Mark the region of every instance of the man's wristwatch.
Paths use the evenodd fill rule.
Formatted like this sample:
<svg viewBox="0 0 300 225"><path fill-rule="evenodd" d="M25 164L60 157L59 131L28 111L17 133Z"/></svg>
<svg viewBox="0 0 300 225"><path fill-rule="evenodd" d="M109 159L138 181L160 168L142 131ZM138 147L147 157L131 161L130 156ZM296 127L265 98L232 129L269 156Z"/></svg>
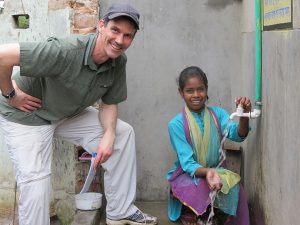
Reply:
<svg viewBox="0 0 300 225"><path fill-rule="evenodd" d="M16 94L16 93L14 88L13 90L6 94L6 95L2 93L2 96L6 98L7 99L13 98Z"/></svg>

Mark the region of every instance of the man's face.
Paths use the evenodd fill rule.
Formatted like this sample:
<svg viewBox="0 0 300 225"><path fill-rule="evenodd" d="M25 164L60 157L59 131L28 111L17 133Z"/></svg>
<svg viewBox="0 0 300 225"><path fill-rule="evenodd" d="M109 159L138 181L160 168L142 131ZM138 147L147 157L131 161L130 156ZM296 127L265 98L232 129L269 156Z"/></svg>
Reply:
<svg viewBox="0 0 300 225"><path fill-rule="evenodd" d="M101 37L100 39L102 43L101 43L103 54L113 59L119 57L131 44L134 38L136 31L136 29L133 23L132 24L129 20L122 18L118 18L114 20L110 20L105 26L104 21L100 20L99 25L99 29Z"/></svg>

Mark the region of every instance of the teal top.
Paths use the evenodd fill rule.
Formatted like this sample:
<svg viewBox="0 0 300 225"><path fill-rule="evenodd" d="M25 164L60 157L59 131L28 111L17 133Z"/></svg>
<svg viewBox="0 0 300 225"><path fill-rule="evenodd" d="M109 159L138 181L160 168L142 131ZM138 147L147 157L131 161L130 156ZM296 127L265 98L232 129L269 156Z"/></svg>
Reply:
<svg viewBox="0 0 300 225"><path fill-rule="evenodd" d="M30 113L24 112L14 108L8 105L4 97L0 96L0 112L7 120L26 125L43 125L66 118L71 117L79 113L89 106L92 105L100 99L107 104L116 104L123 101L127 98L126 77L126 63L127 59L124 54L115 59L111 59L98 66L92 59L92 54L98 34L92 34L88 35L75 35L65 38L57 38L53 37L49 38L44 42L32 42L20 43L20 71L12 76L21 90L42 100L42 108Z"/></svg>
<svg viewBox="0 0 300 225"><path fill-rule="evenodd" d="M198 163L193 152L192 148L188 142L185 135L184 128L182 113L180 113L176 116L169 122L168 127L171 144L177 156L177 159L173 167L167 174L166 178L169 179L173 173L176 169L178 165L181 165L182 169L189 175L194 178L195 171L203 165ZM211 137L209 145L209 150L207 156L207 165L210 167L216 167L219 162L219 157L220 139L217 130L214 131L215 136ZM224 211L231 215L235 215L237 206L239 189L236 185L230 192L227 196L223 195L219 203L220 205L224 205ZM181 202L176 199L169 196L168 212L170 220L175 221L180 217L182 207ZM219 107L209 107L214 111L216 116L219 120L223 136L229 119L229 114L223 109ZM233 120L228 127L228 134L227 138L233 141L241 142L245 139L238 135L238 124ZM204 115L203 111L199 117L199 113L191 112L200 128L202 135L204 131Z"/></svg>

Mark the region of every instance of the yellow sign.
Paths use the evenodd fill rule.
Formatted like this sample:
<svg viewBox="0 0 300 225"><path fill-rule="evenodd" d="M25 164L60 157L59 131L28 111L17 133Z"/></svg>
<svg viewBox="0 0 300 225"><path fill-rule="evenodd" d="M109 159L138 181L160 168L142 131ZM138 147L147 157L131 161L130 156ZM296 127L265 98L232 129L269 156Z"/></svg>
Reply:
<svg viewBox="0 0 300 225"><path fill-rule="evenodd" d="M263 9L264 13L263 17L264 19L264 27L269 26L274 26L282 24L292 24L292 0L264 0L264 5Z"/></svg>

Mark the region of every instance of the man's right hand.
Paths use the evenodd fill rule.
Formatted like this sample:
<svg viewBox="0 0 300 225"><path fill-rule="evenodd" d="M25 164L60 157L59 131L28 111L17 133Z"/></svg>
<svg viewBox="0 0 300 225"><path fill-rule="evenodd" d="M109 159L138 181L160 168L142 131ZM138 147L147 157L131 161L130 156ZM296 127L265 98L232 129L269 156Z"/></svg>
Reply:
<svg viewBox="0 0 300 225"><path fill-rule="evenodd" d="M13 79L13 84L16 94L13 98L9 98L7 101L7 103L13 107L25 112L31 112L38 109L42 107L42 102L41 100L37 98L27 94L18 88L18 87L15 81Z"/></svg>

